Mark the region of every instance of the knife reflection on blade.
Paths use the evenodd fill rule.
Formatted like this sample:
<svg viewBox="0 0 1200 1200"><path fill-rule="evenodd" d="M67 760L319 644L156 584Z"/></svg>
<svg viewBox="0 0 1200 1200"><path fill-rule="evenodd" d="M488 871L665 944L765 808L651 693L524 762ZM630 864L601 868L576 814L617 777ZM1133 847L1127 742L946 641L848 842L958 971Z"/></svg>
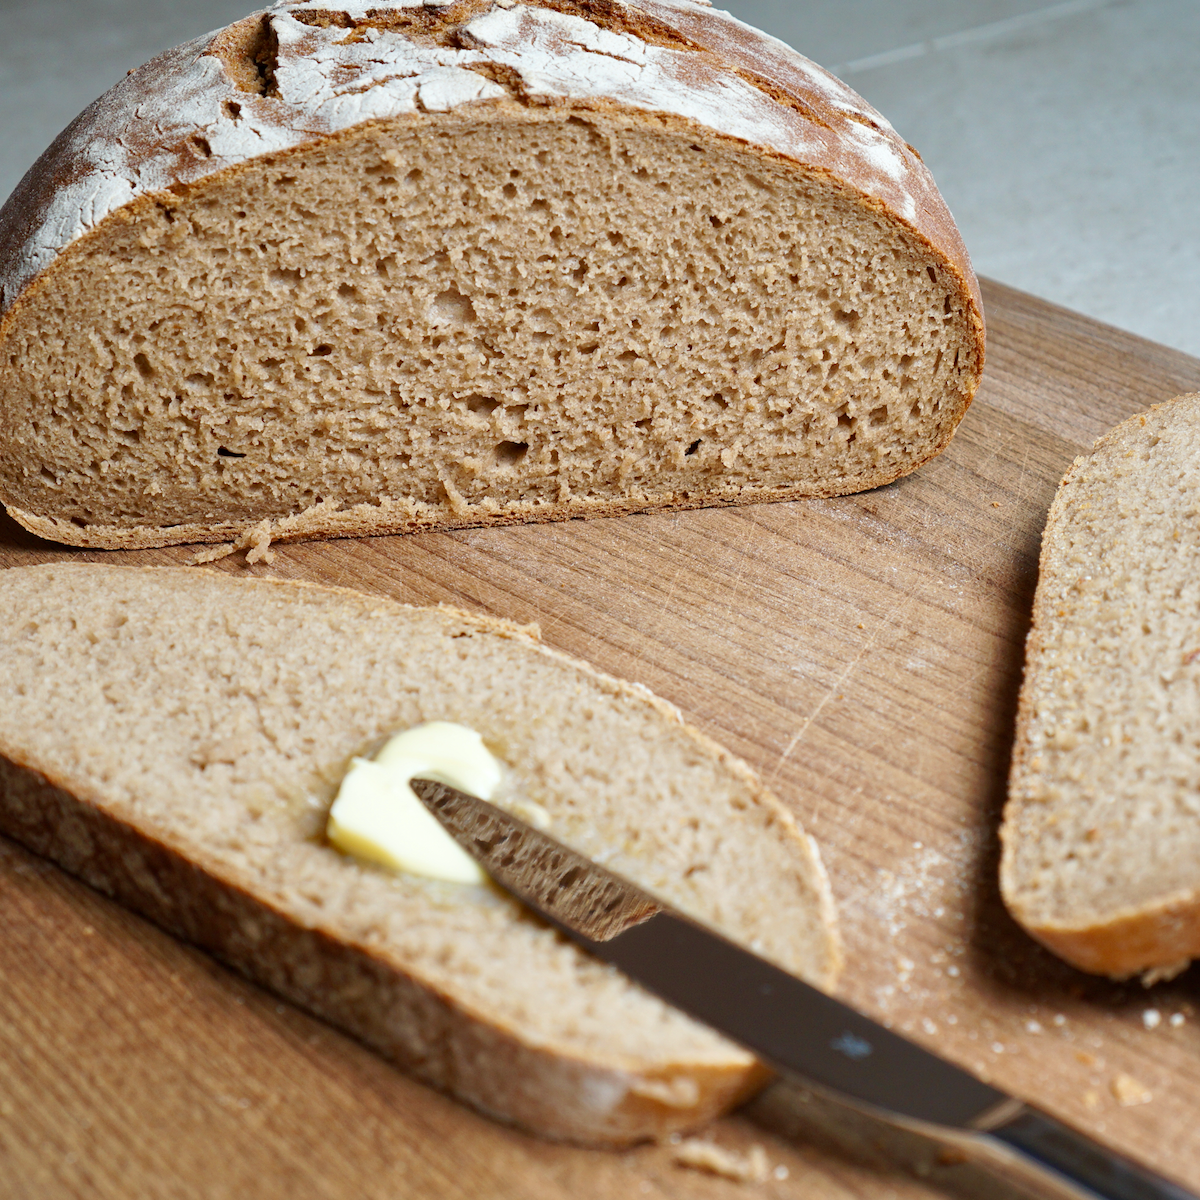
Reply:
<svg viewBox="0 0 1200 1200"><path fill-rule="evenodd" d="M498 807L433 780L413 779L412 790L495 881L581 946L667 1001L743 1045L776 1070L857 1109L951 1145L1005 1175L1045 1194L1077 1200L1198 1200L1192 1193L1109 1151L1046 1114L986 1084L682 914L660 900Z"/></svg>

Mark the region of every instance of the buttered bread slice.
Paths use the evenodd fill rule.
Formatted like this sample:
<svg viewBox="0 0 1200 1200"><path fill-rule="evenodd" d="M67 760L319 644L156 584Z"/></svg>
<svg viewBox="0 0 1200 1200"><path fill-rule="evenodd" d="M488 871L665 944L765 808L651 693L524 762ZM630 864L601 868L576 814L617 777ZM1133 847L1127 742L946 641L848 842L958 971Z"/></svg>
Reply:
<svg viewBox="0 0 1200 1200"><path fill-rule="evenodd" d="M1044 537L1002 840L1001 886L1006 903L1017 920L1050 949L1084 970L1122 978L1145 971L1151 979L1173 974L1200 952L1200 395L1184 395L1130 419L1099 440L1091 453L1075 460L1052 505Z"/></svg>
<svg viewBox="0 0 1200 1200"><path fill-rule="evenodd" d="M852 90L778 41L692 0L460 0L442 5L384 0L368 7L286 2L167 53L130 75L82 114L40 159L0 213L0 502L31 531L75 546L134 547L186 542L369 534L836 495L889 483L943 450L971 400L983 367L980 293L957 228L919 156Z"/></svg>
<svg viewBox="0 0 1200 1200"><path fill-rule="evenodd" d="M697 1124L739 1101L763 1082L766 1073L748 1054L637 988L612 968L593 960L490 886L452 883L391 871L336 851L324 836L330 806L353 757L371 755L392 735L427 722L454 722L478 733L502 770L493 801L537 813L555 835L816 985L830 987L839 961L830 895L815 846L745 765L683 724L676 711L648 693L539 645L524 629L450 610L412 608L349 591L175 569L56 565L0 573L0 829L275 991L347 1030L425 1081L502 1120L548 1136L598 1144L620 1144Z"/></svg>

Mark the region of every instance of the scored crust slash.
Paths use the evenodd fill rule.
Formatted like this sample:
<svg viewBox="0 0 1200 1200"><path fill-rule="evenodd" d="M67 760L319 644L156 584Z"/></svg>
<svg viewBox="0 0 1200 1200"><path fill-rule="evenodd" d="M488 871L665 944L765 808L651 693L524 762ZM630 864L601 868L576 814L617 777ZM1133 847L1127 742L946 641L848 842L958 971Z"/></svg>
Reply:
<svg viewBox="0 0 1200 1200"><path fill-rule="evenodd" d="M921 158L854 91L779 42L691 0L461 0L438 8L386 2L361 10L284 3L168 52L129 76L82 114L43 155L0 213L0 501L30 530L58 541L103 548L242 541L257 528L274 540L446 528L842 494L894 481L944 449L976 390L984 360L980 291L956 228Z"/></svg>

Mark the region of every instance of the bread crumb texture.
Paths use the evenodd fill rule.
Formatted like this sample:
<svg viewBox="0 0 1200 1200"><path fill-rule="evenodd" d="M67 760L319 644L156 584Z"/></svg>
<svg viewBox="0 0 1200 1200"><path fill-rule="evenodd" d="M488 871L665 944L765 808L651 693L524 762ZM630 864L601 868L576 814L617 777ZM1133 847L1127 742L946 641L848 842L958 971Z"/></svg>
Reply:
<svg viewBox="0 0 1200 1200"><path fill-rule="evenodd" d="M1148 983L1170 977L1200 953L1200 572L1200 395L1185 395L1130 419L1099 440L1091 453L1075 460L1053 503L1045 531L1002 839L1001 891L1015 917L1049 947L1083 969L1120 977L1143 973Z"/></svg>
<svg viewBox="0 0 1200 1200"><path fill-rule="evenodd" d="M264 522L270 539L404 531L847 493L889 482L945 448L982 373L983 329L977 286L958 232L920 159L861 98L803 57L724 15L681 0L633 8L614 0L558 0L509 6L463 0L440 9L400 4L351 11L285 4L164 55L119 84L60 135L0 214L0 498L18 520L43 536L86 546L146 546L188 541L233 542Z"/></svg>
<svg viewBox="0 0 1200 1200"><path fill-rule="evenodd" d="M191 570L60 565L0 572L0 824L4 831L364 1040L429 1082L492 1114L544 1134L588 1142L623 1142L697 1124L754 1090L766 1075L746 1053L643 992L614 970L581 952L491 886L456 886L385 871L338 854L322 837L328 809L352 756L373 753L388 735L421 722L447 719L476 729L506 768L497 803L536 804L548 814L555 835L819 986L830 986L839 961L828 886L811 842L746 767L692 731L655 698L540 646L516 627L447 610L410 608L355 593Z"/></svg>
<svg viewBox="0 0 1200 1200"><path fill-rule="evenodd" d="M1111 1080L1110 1087L1112 1094L1121 1107L1133 1107L1152 1102L1153 1096L1149 1089L1132 1076L1120 1072Z"/></svg>
<svg viewBox="0 0 1200 1200"><path fill-rule="evenodd" d="M685 1138L671 1148L671 1160L677 1165L694 1169L740 1183L767 1183L773 1176L766 1150L761 1144L753 1143L745 1153L721 1146L710 1140L698 1138Z"/></svg>

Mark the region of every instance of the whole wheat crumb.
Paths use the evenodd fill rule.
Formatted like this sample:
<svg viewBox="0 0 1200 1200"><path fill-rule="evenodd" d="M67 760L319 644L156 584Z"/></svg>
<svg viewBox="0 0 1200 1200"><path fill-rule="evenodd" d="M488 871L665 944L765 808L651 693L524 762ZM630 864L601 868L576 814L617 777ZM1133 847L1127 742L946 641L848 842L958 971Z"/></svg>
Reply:
<svg viewBox="0 0 1200 1200"><path fill-rule="evenodd" d="M191 566L203 565L217 561L233 554L236 548L233 543L227 543L199 550L187 560L186 565Z"/></svg>
<svg viewBox="0 0 1200 1200"><path fill-rule="evenodd" d="M269 549L271 542L271 522L265 519L243 533L235 544L235 549L247 549L246 563L250 565L260 562L270 565L274 559L274 553Z"/></svg>
<svg viewBox="0 0 1200 1200"><path fill-rule="evenodd" d="M81 796L113 796L132 839L156 839L210 866L216 886L250 905L256 888L288 927L309 928L316 908L328 946L381 930L375 950L390 964L366 996L390 997L390 975L431 979L472 1017L438 1029L452 1065L459 1039L497 1028L517 1044L562 1046L569 1069L546 1070L541 1054L514 1060L538 1098L527 1108L521 1089L497 1087L484 1096L495 1112L566 1140L610 1139L609 1118L573 1108L579 1088L611 1080L614 1060L636 1077L682 1076L699 1080L697 1113L757 1068L705 1029L659 1008L619 978L596 985L534 926L478 893L452 898L380 872L361 870L315 844L342 764L392 731L426 720L426 703L490 733L522 778L553 778L564 762L588 771L587 821L597 857L610 847L649 864L668 862L682 830L715 884L691 897L682 868L656 885L674 903L693 905L700 919L730 922L731 933L802 976L828 986L838 961L824 879L814 847L740 761L694 735L649 698L507 632L510 626L458 612L403 606L378 597L213 571L129 568L66 562L0 571L0 703L0 745L24 767ZM557 822L576 812L574 794L552 786L531 792ZM631 1140L661 1120L661 1105L629 1103ZM353 1027L368 1004L352 997L337 1013L324 997L323 1014ZM338 951L315 947L302 968L317 980ZM182 874L169 897L179 912L196 903ZM421 1031L399 1020L402 1053L417 1054ZM235 921L207 943L219 953L222 938L247 936ZM87 731L78 751L62 729ZM461 1085L451 1071L434 1079L449 1089ZM111 687L86 686L102 667ZM54 711L54 722L30 720L33 712ZM516 690L524 698L517 713L506 703ZM264 977L272 970L265 954L254 968ZM418 996L441 994L427 981ZM467 952L471 970L453 967ZM670 1098L688 1101L686 1084Z"/></svg>
<svg viewBox="0 0 1200 1200"><path fill-rule="evenodd" d="M686 1138L672 1148L671 1159L676 1165L702 1171L741 1183L765 1183L773 1176L765 1149L761 1144L753 1144L745 1154L719 1146L713 1142L698 1138Z"/></svg>
<svg viewBox="0 0 1200 1200"><path fill-rule="evenodd" d="M1114 1097L1122 1107L1132 1107L1150 1102L1153 1098L1150 1090L1130 1075L1123 1073L1119 1073L1111 1080L1110 1089Z"/></svg>
<svg viewBox="0 0 1200 1200"><path fill-rule="evenodd" d="M1057 493L1043 536L1039 590L1035 602L1003 836L1002 889L1008 906L1033 933L1075 929L1051 942L1068 963L1119 979L1138 972L1147 988L1175 976L1198 949L1179 934L1190 918L1167 925L1155 914L1194 879L1200 831L1187 808L1198 787L1193 721L1184 716L1177 698L1194 685L1194 618L1188 603L1178 600L1192 584L1196 532L1163 497L1193 494L1200 423L1200 394L1180 397L1107 433L1088 456L1078 459ZM1162 1017L1156 1008L1146 1010L1145 1027L1154 1030Z"/></svg>

